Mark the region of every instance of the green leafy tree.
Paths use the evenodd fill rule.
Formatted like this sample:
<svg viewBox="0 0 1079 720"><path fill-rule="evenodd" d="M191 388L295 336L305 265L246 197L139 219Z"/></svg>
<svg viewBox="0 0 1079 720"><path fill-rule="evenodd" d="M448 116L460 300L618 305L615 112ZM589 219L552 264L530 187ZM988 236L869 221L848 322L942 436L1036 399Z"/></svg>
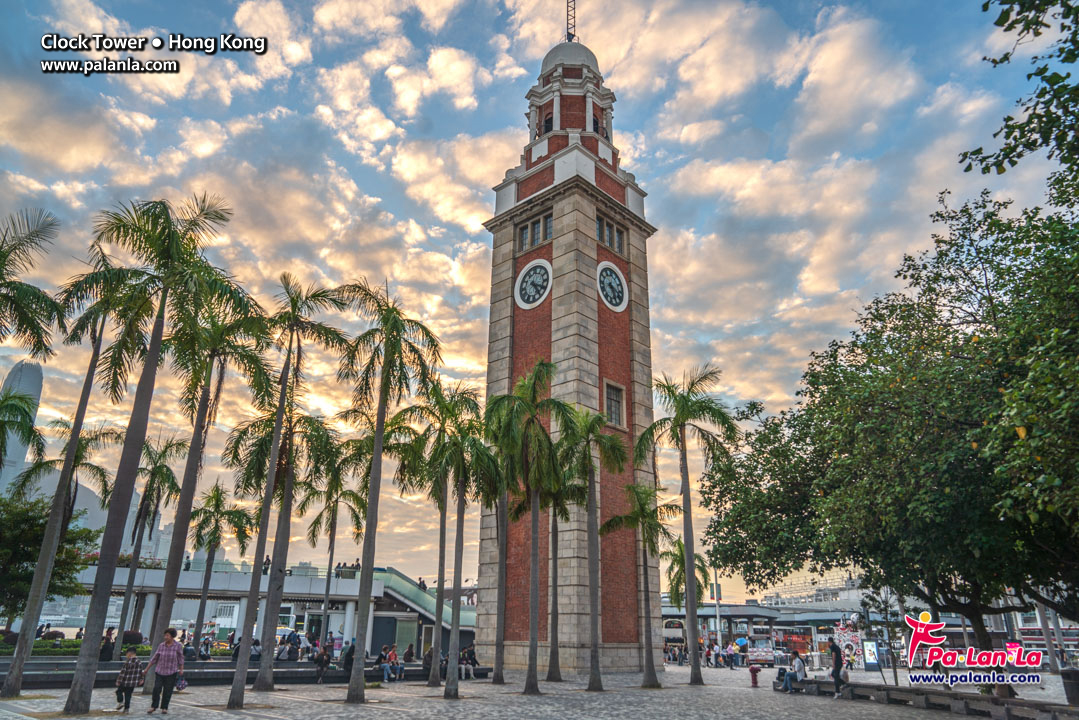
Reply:
<svg viewBox="0 0 1079 720"><path fill-rule="evenodd" d="M628 457L626 443L619 434L606 430L607 422L603 414L579 407L574 409L573 421L569 427L563 428L559 440L561 461L571 477L586 484L587 542L587 557L589 582L590 650L589 691L603 691L600 662L599 603L600 553L595 457L606 471L621 474Z"/></svg>
<svg viewBox="0 0 1079 720"><path fill-rule="evenodd" d="M739 434L736 423L727 408L711 394L720 377L720 369L708 365L689 370L680 382L665 374L654 381L653 388L665 416L655 421L639 435L635 448L635 465L641 466L655 450L658 443L662 442L676 449L679 455L683 512L683 535L687 560L695 555L692 519L692 499L688 465L688 443L693 439L703 452L706 466L728 454L728 446L736 442ZM690 685L703 685L698 637L696 576L690 572L686 577L688 642L690 646L691 670Z"/></svg>
<svg viewBox="0 0 1079 720"><path fill-rule="evenodd" d="M143 480L143 490L137 506L132 535L133 548L119 624L121 632L127 629L126 623L130 618L129 614L134 593L134 583L140 559L145 532L148 528L151 536L162 507L174 503L180 492L180 487L171 465L187 454L189 444L175 437L159 438L155 441L147 439L142 452L142 465L138 471L138 477Z"/></svg>
<svg viewBox="0 0 1079 720"><path fill-rule="evenodd" d="M12 339L35 357L46 357L53 354L51 347L51 327L63 324L64 317L63 307L46 292L18 278L32 270L37 259L55 239L59 229L59 221L48 211L36 209L17 211L0 220L0 343Z"/></svg>
<svg viewBox="0 0 1079 720"><path fill-rule="evenodd" d="M28 447L35 458L41 458L45 453L45 439L35 424L38 403L31 397L11 389L4 389L0 394L0 461L8 455L8 442L14 439Z"/></svg>
<svg viewBox="0 0 1079 720"><path fill-rule="evenodd" d="M993 135L1001 140L999 148L987 151L982 147L960 154L968 172L978 165L983 173L995 172L1001 174L1027 156L1045 150L1050 158L1058 161L1062 168L1053 174L1050 185L1056 205L1074 206L1079 195L1076 180L1079 175L1079 91L1070 69L1079 59L1079 14L1072 0L986 0L982 5L983 11L996 13L995 25L1015 40L1012 47L998 56L986 58L993 66L1010 64L1019 48L1037 42L1046 35L1056 37L1044 50L1032 54L1029 61L1033 67L1026 77L1034 82L1033 92L1018 101L1018 109L1004 118L1002 127Z"/></svg>
<svg viewBox="0 0 1079 720"><path fill-rule="evenodd" d="M242 313L249 300L226 275L209 264L202 255L203 246L231 216L231 212L220 197L196 196L179 206L163 200L134 203L101 213L95 222L95 242L101 245L113 245L131 254L147 271L145 286L156 305L153 323L138 383L117 471L86 623L86 636L99 637L103 633L124 527L124 516L131 501L148 424L167 317L170 309L170 295L174 290L198 288L205 296L218 296ZM88 713L98 662L98 652L91 642L81 647L64 712L71 714Z"/></svg>
<svg viewBox="0 0 1079 720"><path fill-rule="evenodd" d="M556 370L555 364L540 358L530 371L515 383L512 393L493 397L488 400L485 416L488 438L499 447L502 455L510 461L503 466L514 474L510 484L527 494L531 525L529 616L529 646L524 695L540 694L537 674L539 625L539 517L542 494L554 486L562 474L555 444L550 435L549 426L570 427L573 420L572 406L548 395Z"/></svg>
<svg viewBox="0 0 1079 720"><path fill-rule="evenodd" d="M218 479L201 497L198 505L191 512L191 534L194 550L205 550L206 556L202 587L193 636L193 645L198 649L202 633L209 590L216 554L230 534L236 539L241 557L245 554L251 530L255 523L254 518L240 506L232 502L229 494Z"/></svg>
<svg viewBox="0 0 1079 720"><path fill-rule="evenodd" d="M0 611L8 628L22 614L33 577L39 549L44 536L49 508L49 500L36 498L14 498L0 495ZM88 556L95 551L100 531L87 528L74 527L65 534L54 562L54 568L46 594L46 598L70 597L82 593L83 589L78 580L78 574L89 565Z"/></svg>
<svg viewBox="0 0 1079 720"><path fill-rule="evenodd" d="M651 622L652 614L651 605L649 556L657 556L661 542L668 542L674 538L665 525L683 511L677 504L659 502L657 488L634 484L626 485L629 512L609 518L601 527L599 533L603 535L627 529L636 529L641 541L641 575L644 594L644 614L647 626L643 630L645 645L645 668L641 688L652 689L661 687L655 669Z"/></svg>
<svg viewBox="0 0 1079 720"><path fill-rule="evenodd" d="M422 387L430 384L441 358L438 339L423 323L407 316L398 301L362 280L341 288L351 305L367 319L370 327L349 343L342 358L338 374L339 380L353 382L352 405L357 408L375 408L375 418L358 599L360 617L366 617L370 608L375 554L387 415L390 403L399 402L409 395L415 381ZM365 702L364 664L356 662L350 679L346 702L352 704ZM366 647L366 623L360 623L357 633L357 646Z"/></svg>

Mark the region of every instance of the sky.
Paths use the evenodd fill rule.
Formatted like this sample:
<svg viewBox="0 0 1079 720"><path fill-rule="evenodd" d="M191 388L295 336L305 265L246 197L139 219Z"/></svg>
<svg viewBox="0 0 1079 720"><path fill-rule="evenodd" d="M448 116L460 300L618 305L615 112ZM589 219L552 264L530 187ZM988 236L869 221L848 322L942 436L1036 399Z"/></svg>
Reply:
<svg viewBox="0 0 1079 720"><path fill-rule="evenodd" d="M0 214L40 206L56 214L63 227L49 254L24 278L51 290L83 270L95 213L123 202L217 192L228 200L235 215L206 251L270 308L282 271L308 283L332 285L364 277L387 285L443 341L444 375L482 388L485 371L491 252L483 222L493 214L493 186L517 163L527 138L525 93L537 79L541 57L564 36L565 5L557 0L349 0L156 3L145 0L0 0ZM959 152L993 143L992 133L1029 86L1025 78L1031 46L1018 48L1016 64L995 69L981 59L1012 47L977 0L888 0L858 3L661 0L580 1L577 6L577 36L596 54L607 86L615 92L614 142L645 192L647 219L659 230L649 241L653 368L673 374L708 361L724 369L718 395L731 407L757 399L773 412L792 405L809 354L848 334L860 305L897 286L893 273L903 256L931 246L930 215L945 188L957 203L984 188L1021 206L1041 204L1048 163L1036 157L1000 177L961 172ZM133 57L180 60L179 74L44 74L40 60L122 57L128 53L43 51L40 40L46 33L200 37L227 34L268 38L266 53L142 51ZM377 561L416 576L435 575L438 519L424 500L386 487L380 513ZM46 366L39 422L72 415L89 348L59 346ZM209 445L201 486L232 477L218 457L228 430L251 413L243 383L233 377ZM313 353L304 403L309 412L331 415L348 405L348 388L335 382L333 358ZM191 434L178 410L178 383L164 366L151 416L151 437ZM133 392L117 406L96 391L88 417L125 425ZM313 549L303 539L306 523L295 522L289 560L325 561L325 541ZM464 578L476 577L478 510L466 523ZM677 489L677 461L669 451L660 462L661 479L670 494ZM24 353L10 342L0 348L0 371L6 372ZM364 328L358 317L328 317L352 334ZM747 597L736 578L724 586L726 600ZM360 555L343 532L338 545L345 559ZM696 535L704 529L708 514L697 508ZM117 452L101 460L114 468Z"/></svg>

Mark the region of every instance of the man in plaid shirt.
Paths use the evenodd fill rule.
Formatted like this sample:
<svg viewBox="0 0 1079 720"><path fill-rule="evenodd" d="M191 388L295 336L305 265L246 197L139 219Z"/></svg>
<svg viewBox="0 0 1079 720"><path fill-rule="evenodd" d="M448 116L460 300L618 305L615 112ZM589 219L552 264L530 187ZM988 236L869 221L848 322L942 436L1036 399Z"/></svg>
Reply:
<svg viewBox="0 0 1079 720"><path fill-rule="evenodd" d="M137 659L135 646L127 648L125 662L121 668L116 682L117 690L116 689L117 709L125 713L129 712L131 699L134 689L140 682L142 678L141 664Z"/></svg>
<svg viewBox="0 0 1079 720"><path fill-rule="evenodd" d="M160 707L163 714L167 714L169 703L178 678L183 674L184 662L183 649L180 643L176 641L177 631L173 628L167 628L164 632L163 640L158 646L151 658L143 675L149 671L150 667L155 666L156 680L153 690L151 707L148 713L152 714Z"/></svg>

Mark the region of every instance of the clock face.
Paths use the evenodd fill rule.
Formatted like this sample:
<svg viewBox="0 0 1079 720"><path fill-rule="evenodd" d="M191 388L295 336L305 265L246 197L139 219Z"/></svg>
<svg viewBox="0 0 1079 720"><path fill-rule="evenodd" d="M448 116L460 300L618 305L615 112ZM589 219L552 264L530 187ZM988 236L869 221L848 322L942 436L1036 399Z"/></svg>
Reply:
<svg viewBox="0 0 1079 720"><path fill-rule="evenodd" d="M530 309L539 305L547 296L551 288L551 281L552 273L550 264L545 260L533 260L522 270L518 276L515 289L516 303L523 309Z"/></svg>
<svg viewBox="0 0 1079 720"><path fill-rule="evenodd" d="M626 284L621 272L612 262L601 262L597 268L597 285L601 298L608 307L617 312L624 310L628 303Z"/></svg>

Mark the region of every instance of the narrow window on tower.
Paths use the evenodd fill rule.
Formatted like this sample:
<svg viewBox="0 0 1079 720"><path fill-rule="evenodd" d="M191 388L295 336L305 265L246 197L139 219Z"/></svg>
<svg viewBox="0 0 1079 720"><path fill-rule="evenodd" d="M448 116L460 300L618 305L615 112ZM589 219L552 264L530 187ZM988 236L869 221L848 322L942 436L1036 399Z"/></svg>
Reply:
<svg viewBox="0 0 1079 720"><path fill-rule="evenodd" d="M533 247L537 245L541 242L540 227L540 221L536 220L532 222L532 237L531 244Z"/></svg>
<svg viewBox="0 0 1079 720"><path fill-rule="evenodd" d="M528 235L529 227L526 223L519 228L519 251L525 251L528 247Z"/></svg>
<svg viewBox="0 0 1079 720"><path fill-rule="evenodd" d="M603 242L603 230L604 222L602 218L597 215L596 224L596 238L598 242Z"/></svg>
<svg viewBox="0 0 1079 720"><path fill-rule="evenodd" d="M606 242L607 246L613 248L614 246L614 225L609 222L605 222L606 230Z"/></svg>
<svg viewBox="0 0 1079 720"><path fill-rule="evenodd" d="M553 215L546 215L543 219L543 240L551 240L553 236Z"/></svg>
<svg viewBox="0 0 1079 720"><path fill-rule="evenodd" d="M622 387L609 383L605 383L605 400L604 413L608 424L620 427L626 427L623 414L624 410L624 392Z"/></svg>
<svg viewBox="0 0 1079 720"><path fill-rule="evenodd" d="M595 133L600 133L600 127L601 129L600 122L598 116L593 115L592 120L592 131Z"/></svg>
<svg viewBox="0 0 1079 720"><path fill-rule="evenodd" d="M547 134L553 131L553 115L549 113L545 115L543 122L543 134Z"/></svg>
<svg viewBox="0 0 1079 720"><path fill-rule="evenodd" d="M620 254L624 254L624 231L620 228L616 228L615 235L615 250Z"/></svg>

